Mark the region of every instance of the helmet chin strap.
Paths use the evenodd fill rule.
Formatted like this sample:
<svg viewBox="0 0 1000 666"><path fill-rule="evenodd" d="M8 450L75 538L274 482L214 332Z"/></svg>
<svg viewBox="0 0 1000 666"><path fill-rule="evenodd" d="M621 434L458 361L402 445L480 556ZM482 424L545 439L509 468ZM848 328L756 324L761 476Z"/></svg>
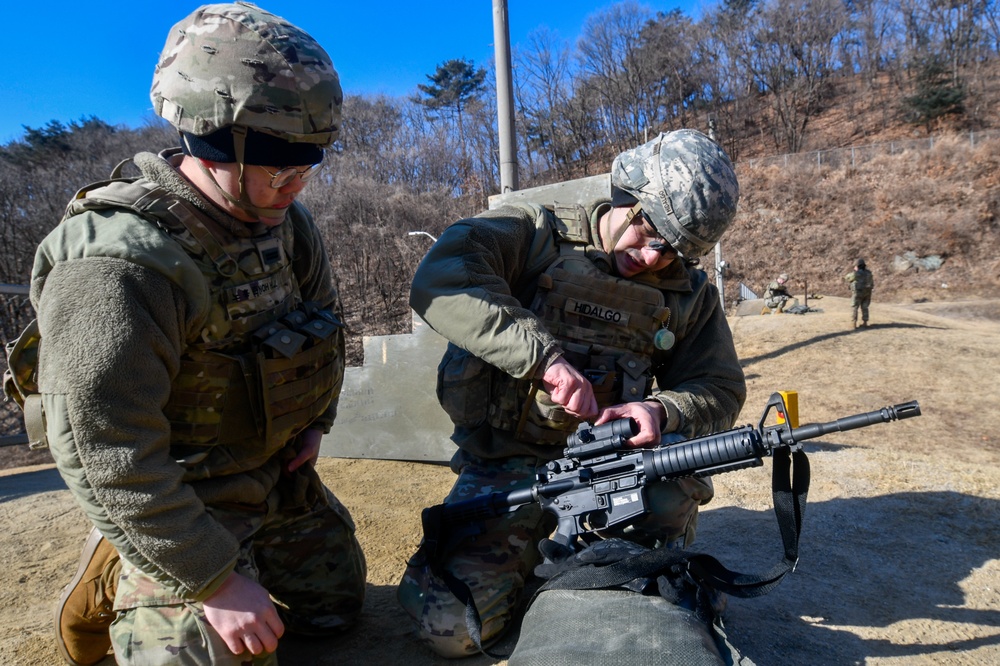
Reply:
<svg viewBox="0 0 1000 666"><path fill-rule="evenodd" d="M613 254L616 247L621 238L631 225L635 217L641 213L642 209L641 203L638 202L629 209L623 222L615 232L611 240L610 247L606 247L605 250L609 255ZM610 225L610 217L614 210L614 207L608 213L609 216L608 220Z"/></svg>
<svg viewBox="0 0 1000 666"><path fill-rule="evenodd" d="M218 191L225 199L238 208L264 222L272 221L281 222L284 218L288 208L271 208L255 206L251 201L245 187L245 142L247 131L245 127L233 125L231 129L233 136L236 161L239 167L239 199L235 197L219 184L214 175L204 164L202 160L196 160L197 164L208 177Z"/></svg>

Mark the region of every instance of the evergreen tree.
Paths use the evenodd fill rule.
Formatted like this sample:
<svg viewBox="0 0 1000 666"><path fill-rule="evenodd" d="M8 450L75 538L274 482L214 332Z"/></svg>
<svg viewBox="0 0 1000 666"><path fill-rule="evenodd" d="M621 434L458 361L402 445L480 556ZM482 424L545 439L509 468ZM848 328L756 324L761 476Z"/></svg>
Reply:
<svg viewBox="0 0 1000 666"><path fill-rule="evenodd" d="M486 72L483 68L476 69L472 62L462 59L452 59L437 66L435 73L427 76L430 85L418 84L418 88L426 97L417 101L430 110L437 112L455 112L461 125L461 114L468 101L483 91Z"/></svg>
<svg viewBox="0 0 1000 666"><path fill-rule="evenodd" d="M961 114L965 112L964 102L968 93L962 82L953 77L939 57L930 57L923 62L915 76L915 95L904 97L903 102L904 107L909 110L909 119L915 123L923 123L930 132L932 122L939 117L950 114Z"/></svg>
<svg viewBox="0 0 1000 666"><path fill-rule="evenodd" d="M430 111L439 114L454 114L457 122L464 161L466 144L463 123L463 110L470 101L476 99L483 90L486 72L483 68L476 69L473 63L464 59L452 59L438 65L433 75L427 75L430 85L418 84L418 88L426 97L414 100Z"/></svg>

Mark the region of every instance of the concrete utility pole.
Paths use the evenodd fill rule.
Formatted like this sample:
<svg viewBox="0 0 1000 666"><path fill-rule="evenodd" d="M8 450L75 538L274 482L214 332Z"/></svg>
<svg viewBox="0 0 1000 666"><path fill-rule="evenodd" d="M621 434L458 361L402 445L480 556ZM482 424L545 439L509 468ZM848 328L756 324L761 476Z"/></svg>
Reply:
<svg viewBox="0 0 1000 666"><path fill-rule="evenodd" d="M722 258L722 253L721 242L717 242L715 246L715 261L716 281L721 304L725 311L724 280L724 273L727 266L726 262Z"/></svg>
<svg viewBox="0 0 1000 666"><path fill-rule="evenodd" d="M512 70L509 39L509 24L506 0L493 0L493 19L494 37L499 143L501 193L519 190L516 140L514 125L514 110L512 80Z"/></svg>
<svg viewBox="0 0 1000 666"><path fill-rule="evenodd" d="M715 246L715 261L716 281L722 307L725 311L724 281L723 277L726 266L726 262L722 259L722 253L721 242L717 242ZM716 126L716 121L714 117L709 117L708 122L708 134L711 139L718 143L715 130Z"/></svg>

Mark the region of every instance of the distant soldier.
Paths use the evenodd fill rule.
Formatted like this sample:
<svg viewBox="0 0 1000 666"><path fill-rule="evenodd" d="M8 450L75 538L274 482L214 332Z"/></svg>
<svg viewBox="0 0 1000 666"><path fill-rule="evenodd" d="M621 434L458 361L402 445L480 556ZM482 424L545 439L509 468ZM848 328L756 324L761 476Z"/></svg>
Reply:
<svg viewBox="0 0 1000 666"><path fill-rule="evenodd" d="M772 314L782 313L786 304L791 298L786 285L789 279L788 274L782 273L777 279L769 284L765 292L764 298L766 307L770 308Z"/></svg>
<svg viewBox="0 0 1000 666"><path fill-rule="evenodd" d="M854 329L859 326L857 319L859 306L861 310L861 327L868 327L869 313L869 307L874 284L873 275L866 267L865 259L858 259L855 265L854 270L845 275L844 279L849 283L852 294L851 301L852 312L851 319L851 324Z"/></svg>

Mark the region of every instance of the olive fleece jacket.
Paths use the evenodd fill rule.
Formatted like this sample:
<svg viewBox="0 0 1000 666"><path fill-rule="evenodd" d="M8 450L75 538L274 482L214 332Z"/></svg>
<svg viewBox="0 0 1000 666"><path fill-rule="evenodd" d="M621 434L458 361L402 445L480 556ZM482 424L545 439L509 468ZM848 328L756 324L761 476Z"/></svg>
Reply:
<svg viewBox="0 0 1000 666"><path fill-rule="evenodd" d="M182 600L202 600L217 588L235 567L241 535L212 517L211 504L231 502L262 506L280 478L279 455L254 470L191 482L170 452L170 426L163 412L187 342L197 338L211 306L208 287L198 267L170 236L132 210L115 207L67 217L38 247L32 276L31 299L37 313L41 336L39 380L49 442L63 478L90 519L126 559L173 589ZM318 232L305 208L295 203L284 223L294 228L293 268L303 297L333 308L336 301L329 264ZM144 177L199 207L218 223L212 233L250 235L262 232L263 227L239 222L201 198L164 158L143 152L134 158ZM328 430L336 410L333 405L312 427Z"/></svg>
<svg viewBox="0 0 1000 666"><path fill-rule="evenodd" d="M559 255L553 213L535 204L510 205L459 221L447 228L419 265L412 283L410 305L419 316L450 342L515 378L538 377L561 350L557 342L530 308L540 276ZM638 275L632 279L661 289L676 326L676 344L668 351L656 350L652 368L658 389L650 397L663 403L671 422L666 429L690 438L732 428L746 398L745 380L716 287L708 282L706 274L677 260L658 273ZM486 459L525 454L549 459L558 456L562 448L516 441L513 435L484 426L473 432L459 427L452 437L461 448ZM612 271L610 257L601 250L597 222L610 205L606 200L585 205L590 221L591 246L586 255L607 272Z"/></svg>

